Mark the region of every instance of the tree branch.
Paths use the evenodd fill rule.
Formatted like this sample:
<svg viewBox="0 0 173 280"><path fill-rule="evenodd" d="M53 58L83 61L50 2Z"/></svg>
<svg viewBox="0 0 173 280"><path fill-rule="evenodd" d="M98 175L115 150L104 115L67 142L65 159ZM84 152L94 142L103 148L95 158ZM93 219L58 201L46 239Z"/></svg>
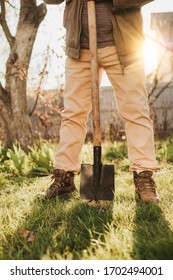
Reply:
<svg viewBox="0 0 173 280"><path fill-rule="evenodd" d="M46 70L48 62L49 54L49 47L48 45L47 49L45 61L43 68L40 74L40 79L39 84L36 90L36 95L37 93L35 103L30 113L29 112L29 116L33 116L32 115L36 108L40 94L42 91L42 89L41 89L44 78L47 73L46 73L47 71Z"/></svg>
<svg viewBox="0 0 173 280"><path fill-rule="evenodd" d="M165 51L161 58L156 70L155 75L153 79L153 85L152 89L151 89L149 94L148 97L150 99L154 93L156 89L159 82L158 75L158 73L161 67L162 63L162 61L166 53L166 49Z"/></svg>
<svg viewBox="0 0 173 280"><path fill-rule="evenodd" d="M38 27L41 22L44 18L46 14L47 11L46 7L46 5L47 4L43 3L37 6L36 4L37 4L35 0L19 0L21 1L20 16L19 25L23 25L23 22L32 23L30 24L35 24L36 27Z"/></svg>
<svg viewBox="0 0 173 280"><path fill-rule="evenodd" d="M0 23L1 25L7 40L11 48L12 48L12 47L14 43L15 39L12 35L8 26L5 15L6 15L5 2L5 0L1 0L1 5L0 3L1 8L0 19Z"/></svg>
<svg viewBox="0 0 173 280"><path fill-rule="evenodd" d="M169 86L172 82L172 78L169 82L167 82L165 86L161 88L161 89L157 94L154 99L155 100L151 100L150 105L150 106L153 105L153 104L160 96L165 90L165 89L169 87Z"/></svg>
<svg viewBox="0 0 173 280"><path fill-rule="evenodd" d="M43 3L37 6L37 14L39 18L39 25L41 23L45 16L47 12L46 4L44 3Z"/></svg>
<svg viewBox="0 0 173 280"><path fill-rule="evenodd" d="M35 6L36 8L36 0L20 0L20 4L21 8L24 8L30 6L31 7Z"/></svg>
<svg viewBox="0 0 173 280"><path fill-rule="evenodd" d="M173 53L173 48L169 47L163 43L154 38L147 34L143 34L150 39L158 44L170 52Z"/></svg>
<svg viewBox="0 0 173 280"><path fill-rule="evenodd" d="M9 1L10 0L4 0L7 1L5 2L9 4L8 5L14 9L15 9L15 6L12 5Z"/></svg>

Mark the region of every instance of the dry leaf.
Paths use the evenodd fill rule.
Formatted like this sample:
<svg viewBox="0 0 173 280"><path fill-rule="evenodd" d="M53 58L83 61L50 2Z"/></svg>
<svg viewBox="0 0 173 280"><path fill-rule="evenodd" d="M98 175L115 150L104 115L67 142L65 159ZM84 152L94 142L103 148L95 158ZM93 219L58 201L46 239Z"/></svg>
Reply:
<svg viewBox="0 0 173 280"><path fill-rule="evenodd" d="M32 243L33 241L34 243L35 237L35 233L32 231L27 230L21 227L17 229L19 230L18 231L20 236L21 237L27 240L27 241Z"/></svg>
<svg viewBox="0 0 173 280"><path fill-rule="evenodd" d="M31 231L29 236L27 240L29 242L33 243L35 239L35 233L32 231Z"/></svg>

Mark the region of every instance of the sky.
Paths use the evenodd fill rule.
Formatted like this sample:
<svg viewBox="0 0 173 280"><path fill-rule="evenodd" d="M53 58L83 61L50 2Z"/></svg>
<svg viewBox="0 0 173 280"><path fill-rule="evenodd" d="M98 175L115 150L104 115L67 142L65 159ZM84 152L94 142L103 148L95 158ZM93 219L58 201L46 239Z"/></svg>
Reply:
<svg viewBox="0 0 173 280"><path fill-rule="evenodd" d="M168 12L173 12L173 0L156 0L146 5L142 8L142 12L144 21L144 30L145 32L149 32L150 26L150 19L151 13Z"/></svg>

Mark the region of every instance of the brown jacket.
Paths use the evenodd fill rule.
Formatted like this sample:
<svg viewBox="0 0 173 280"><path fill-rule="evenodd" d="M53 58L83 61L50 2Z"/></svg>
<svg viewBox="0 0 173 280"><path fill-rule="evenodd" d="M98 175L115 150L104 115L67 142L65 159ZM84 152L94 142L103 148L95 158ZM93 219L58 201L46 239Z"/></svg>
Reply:
<svg viewBox="0 0 173 280"><path fill-rule="evenodd" d="M113 27L113 34L119 57L120 60L123 66L133 63L141 55L141 48L144 40L143 31L143 22L141 13L140 9L134 9L118 14L114 14L110 11ZM81 20L82 9L84 0L55 0L57 4L61 4L62 2L66 1L66 4L64 12L64 26L66 29L66 55L77 60L80 56L80 36L82 27Z"/></svg>

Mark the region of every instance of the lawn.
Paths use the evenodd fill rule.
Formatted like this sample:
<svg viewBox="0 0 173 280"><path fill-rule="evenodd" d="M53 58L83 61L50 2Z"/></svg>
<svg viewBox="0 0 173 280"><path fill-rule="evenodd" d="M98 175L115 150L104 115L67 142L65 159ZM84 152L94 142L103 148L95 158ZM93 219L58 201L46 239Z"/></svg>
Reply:
<svg viewBox="0 0 173 280"><path fill-rule="evenodd" d="M34 260L63 260L67 259L104 260L110 259L119 260L164 260L173 259L173 194L172 190L173 182L173 169L172 144L171 140L157 143L157 157L159 161L159 168L155 176L161 201L160 205L149 205L141 202L135 198L132 175L128 170L129 166L126 145L121 143L107 144L103 144L103 163L115 163L115 197L113 203L107 206L99 206L90 205L83 201L78 194L68 199L58 199L51 201L45 200L43 195L51 180L51 176L33 176L10 173L1 169L0 178L0 260L23 260L27 259ZM84 146L82 156L82 162L87 163L92 163L92 145L88 144ZM79 175L74 179L78 188L80 183L80 177Z"/></svg>

